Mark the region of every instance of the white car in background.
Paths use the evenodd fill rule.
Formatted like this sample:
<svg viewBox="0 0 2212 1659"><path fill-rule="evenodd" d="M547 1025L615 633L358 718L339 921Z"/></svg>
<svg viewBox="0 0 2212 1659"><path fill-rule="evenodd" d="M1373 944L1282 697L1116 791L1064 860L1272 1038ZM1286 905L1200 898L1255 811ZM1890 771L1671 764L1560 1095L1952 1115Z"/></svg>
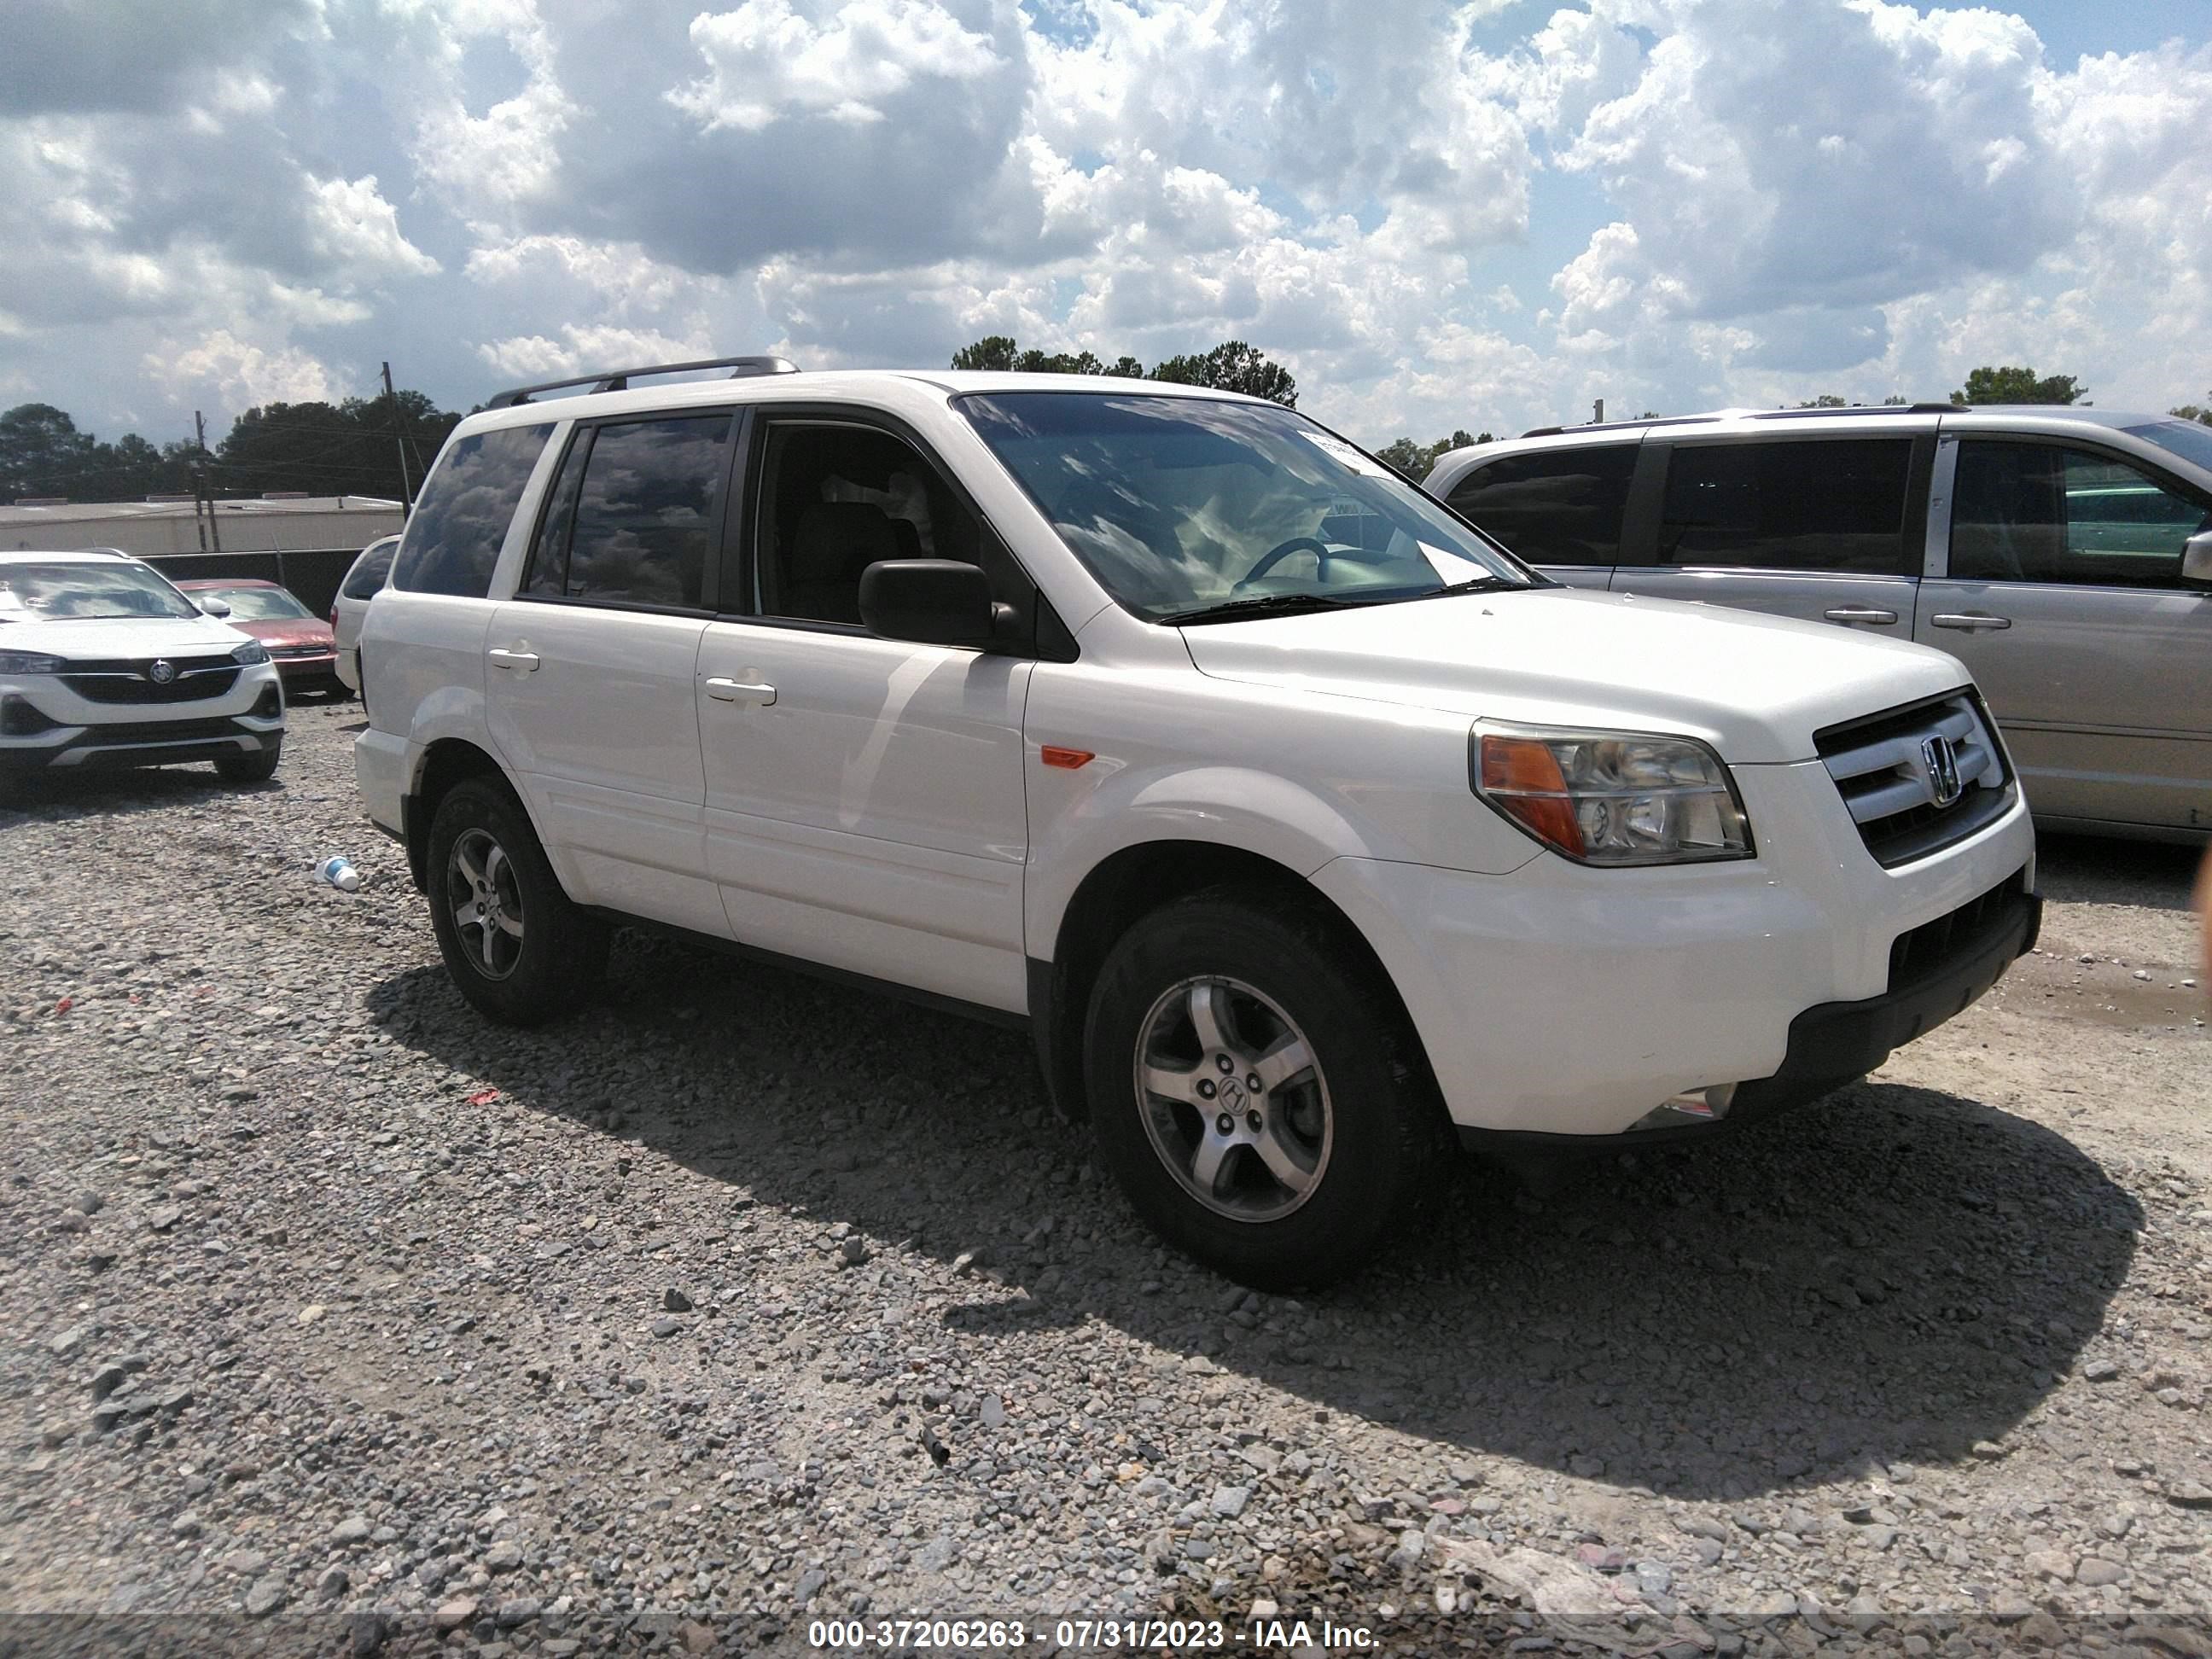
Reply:
<svg viewBox="0 0 2212 1659"><path fill-rule="evenodd" d="M218 600L199 606L153 568L116 550L0 551L0 776L212 761L224 780L239 784L266 781L277 769L284 729L284 706L278 672L264 646L219 620L228 610Z"/></svg>
<svg viewBox="0 0 2212 1659"><path fill-rule="evenodd" d="M340 681L356 696L362 691L359 647L362 623L371 599L386 582L401 538L395 534L368 544L349 568L333 601L330 619L334 636L336 654L335 671Z"/></svg>

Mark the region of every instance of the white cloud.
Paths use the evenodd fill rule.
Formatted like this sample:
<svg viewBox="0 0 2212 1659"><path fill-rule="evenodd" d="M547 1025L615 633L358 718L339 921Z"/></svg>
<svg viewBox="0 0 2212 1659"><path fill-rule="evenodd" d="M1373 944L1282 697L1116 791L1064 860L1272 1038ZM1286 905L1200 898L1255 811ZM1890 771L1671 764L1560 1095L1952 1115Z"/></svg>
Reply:
<svg viewBox="0 0 2212 1659"><path fill-rule="evenodd" d="M563 325L557 342L541 335L517 336L481 344L476 349L482 361L504 377L525 381L562 377L599 370L652 363L695 360L714 355L709 343L696 337L674 337L653 330L604 326Z"/></svg>
<svg viewBox="0 0 2212 1659"><path fill-rule="evenodd" d="M396 209L379 193L374 174L356 179L331 179L313 182L309 214L315 251L320 256L357 273L429 276L441 270L439 262L410 243L399 230Z"/></svg>
<svg viewBox="0 0 2212 1659"><path fill-rule="evenodd" d="M173 401L201 389L211 390L220 400L218 406L233 410L271 403L325 400L331 395L332 378L325 365L298 348L281 347L270 350L239 339L226 330L217 330L189 346L179 345L146 355L143 368L149 378L166 385Z"/></svg>
<svg viewBox="0 0 2212 1659"><path fill-rule="evenodd" d="M884 102L922 79L956 84L940 88L941 95L957 96L957 83L984 75L1001 64L988 35L968 29L946 9L928 0L851 0L851 3L814 7L820 19L801 14L787 0L748 0L730 12L699 15L690 25L690 39L710 67L708 76L668 94L670 101L708 126L759 131L790 112L825 113L840 121L865 125L885 119Z"/></svg>

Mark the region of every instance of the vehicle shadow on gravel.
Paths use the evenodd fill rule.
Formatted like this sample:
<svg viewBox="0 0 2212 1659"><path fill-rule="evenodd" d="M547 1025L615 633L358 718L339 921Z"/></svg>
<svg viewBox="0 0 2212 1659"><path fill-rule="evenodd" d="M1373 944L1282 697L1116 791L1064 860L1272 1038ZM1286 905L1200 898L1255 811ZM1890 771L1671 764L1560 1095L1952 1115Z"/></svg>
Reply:
<svg viewBox="0 0 2212 1659"><path fill-rule="evenodd" d="M55 822L87 818L108 818L237 796L283 793L286 785L283 776L252 785L225 782L210 767L202 765L81 773L66 776L33 775L0 785L0 829L16 817Z"/></svg>
<svg viewBox="0 0 2212 1659"><path fill-rule="evenodd" d="M2045 834L2039 836L2038 884L2045 897L2057 902L2134 905L2171 910L2191 908L2192 889L2203 849L2194 847L2071 834Z"/></svg>
<svg viewBox="0 0 2212 1659"><path fill-rule="evenodd" d="M1253 1297L1161 1249L1089 1163L1085 1138L1050 1114L1025 1036L624 933L601 1003L571 1024L531 1033L499 1030L475 1015L435 969L414 969L370 987L367 1006L398 1042L574 1126L580 1165L642 1145L751 1200L944 1264L975 1251L981 1274L944 1282L956 1293L946 1322L983 1343L1097 1319L1167 1352L1170 1364L1252 1376L1311 1404L1316 1437L1342 1412L1436 1442L1436 1483L1469 1453L1684 1498L1741 1498L1908 1461L1962 1459L2021 1429L2095 1332L2128 1270L2144 1216L2136 1200L2066 1139L1968 1098L1892 1085L1860 1085L1736 1138L1587 1161L1540 1201L1485 1166L1457 1170L1443 1213L1350 1284L1302 1298ZM2071 1431L2054 1416L2033 1431L2059 1445Z"/></svg>

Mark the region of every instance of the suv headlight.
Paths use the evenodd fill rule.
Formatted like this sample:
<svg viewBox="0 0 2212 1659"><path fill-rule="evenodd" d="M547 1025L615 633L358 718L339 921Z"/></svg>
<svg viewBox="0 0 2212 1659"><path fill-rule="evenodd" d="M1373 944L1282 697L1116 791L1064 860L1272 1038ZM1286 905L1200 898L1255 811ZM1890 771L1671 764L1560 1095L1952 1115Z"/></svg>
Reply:
<svg viewBox="0 0 2212 1659"><path fill-rule="evenodd" d="M1638 866L1749 858L1754 851L1751 829L1727 768L1711 747L1692 738L1631 732L1532 727L1491 727L1474 733L1471 771L1475 792L1517 827L1571 860L1594 866Z"/></svg>
<svg viewBox="0 0 2212 1659"><path fill-rule="evenodd" d="M230 653L234 660L243 665L252 665L269 662L271 659L267 648L258 641L249 641L234 649Z"/></svg>
<svg viewBox="0 0 2212 1659"><path fill-rule="evenodd" d="M68 665L64 659L49 654L15 651L0 651L0 674L51 674L66 672Z"/></svg>

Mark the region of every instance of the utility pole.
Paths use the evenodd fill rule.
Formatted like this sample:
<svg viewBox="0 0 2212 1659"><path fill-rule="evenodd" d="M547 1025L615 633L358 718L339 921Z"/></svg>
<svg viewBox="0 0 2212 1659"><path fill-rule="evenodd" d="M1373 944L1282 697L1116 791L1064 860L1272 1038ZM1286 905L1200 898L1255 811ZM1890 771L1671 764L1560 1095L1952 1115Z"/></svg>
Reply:
<svg viewBox="0 0 2212 1659"><path fill-rule="evenodd" d="M382 378L386 393L393 414L395 441L398 449L402 487L403 519L411 508L411 485L409 476L404 439L400 431L400 414L388 360L382 362Z"/></svg>
<svg viewBox="0 0 2212 1659"><path fill-rule="evenodd" d="M204 421L202 412L195 410L196 441L199 459L195 465L196 492L196 519L198 513L198 501L204 500L206 516L201 528L202 551L207 551L211 536L214 552L221 553L219 525L216 520L215 500L207 475L208 453L204 441Z"/></svg>

